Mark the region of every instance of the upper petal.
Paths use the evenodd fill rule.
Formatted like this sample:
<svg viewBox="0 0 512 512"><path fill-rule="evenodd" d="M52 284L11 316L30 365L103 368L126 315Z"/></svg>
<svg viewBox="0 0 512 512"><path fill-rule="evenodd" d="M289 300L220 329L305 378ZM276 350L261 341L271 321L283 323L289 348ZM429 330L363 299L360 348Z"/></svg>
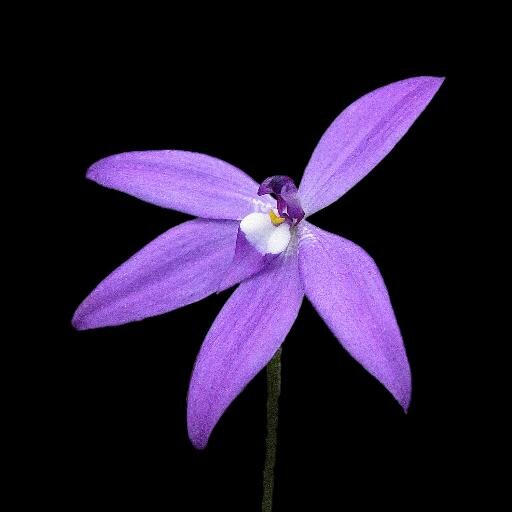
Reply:
<svg viewBox="0 0 512 512"><path fill-rule="evenodd" d="M156 205L173 209L199 217L219 219L240 219L252 211L269 209L270 201L257 197L258 184L241 170L219 159L200 153L172 150L129 152L107 157L97 162L90 167L87 174L88 178L104 186L124 192Z"/></svg>
<svg viewBox="0 0 512 512"><path fill-rule="evenodd" d="M443 82L444 78L426 76L411 78L393 83L373 91L354 102L337 117L319 141L306 168L299 189L301 204L307 216L333 203L371 171L391 150L406 132L428 104Z"/></svg>
<svg viewBox="0 0 512 512"><path fill-rule="evenodd" d="M196 361L191 379L188 397L188 428L190 440L198 448L204 448L215 425L227 407L249 382L271 359L288 333L297 316L303 297L303 291L299 276L296 254L286 256L281 254L266 271L241 283L220 312L207 335Z"/></svg>
<svg viewBox="0 0 512 512"><path fill-rule="evenodd" d="M233 257L238 226L238 221L194 219L172 228L151 242L118 268L97 286L78 308L73 319L73 325L80 330L122 324L167 312L197 301L217 291L219 284Z"/></svg>
<svg viewBox="0 0 512 512"><path fill-rule="evenodd" d="M299 248L299 267L306 295L334 334L347 351L388 389L406 411L409 405L411 390L411 381L410 370L402 339L389 298L385 284L375 263L365 251L355 244L343 238L320 229L305 221L301 225Z"/></svg>

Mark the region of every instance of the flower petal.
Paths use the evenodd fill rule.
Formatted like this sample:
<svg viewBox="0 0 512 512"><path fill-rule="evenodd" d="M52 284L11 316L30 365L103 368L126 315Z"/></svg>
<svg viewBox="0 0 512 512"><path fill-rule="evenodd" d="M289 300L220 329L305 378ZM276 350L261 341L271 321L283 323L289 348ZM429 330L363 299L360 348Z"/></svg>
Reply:
<svg viewBox="0 0 512 512"><path fill-rule="evenodd" d="M337 117L321 138L305 170L299 189L301 204L307 216L333 203L371 171L394 147L429 103L443 82L444 78L426 76L412 78L393 83L373 91L354 102Z"/></svg>
<svg viewBox="0 0 512 512"><path fill-rule="evenodd" d="M405 410L408 408L411 391L411 381L410 370L401 335L396 321L385 285L376 264L366 252L355 244L338 236L320 229L307 222L301 224L299 247L299 267L307 297L346 350L390 391Z"/></svg>
<svg viewBox="0 0 512 512"><path fill-rule="evenodd" d="M188 395L188 430L190 439L196 448L204 448L215 425L225 410L248 383L271 359L284 340L296 318L303 298L303 291L298 272L297 258L295 253L290 255L279 255L269 269L240 284L218 315L204 341L194 367Z"/></svg>
<svg viewBox="0 0 512 512"><path fill-rule="evenodd" d="M132 195L143 200L165 208L169 208L200 217L218 219L241 219L251 211L267 211L271 205L271 201L258 197L258 184L241 170L219 159L199 153L171 150L155 151L129 152L107 157L97 162L90 167L87 174L88 178L106 187L115 189Z"/></svg>
<svg viewBox="0 0 512 512"><path fill-rule="evenodd" d="M151 242L108 276L81 304L74 315L73 324L77 329L86 329L123 324L167 312L197 301L215 292L233 257L237 232L239 223L235 221L222 221L195 219L172 228Z"/></svg>

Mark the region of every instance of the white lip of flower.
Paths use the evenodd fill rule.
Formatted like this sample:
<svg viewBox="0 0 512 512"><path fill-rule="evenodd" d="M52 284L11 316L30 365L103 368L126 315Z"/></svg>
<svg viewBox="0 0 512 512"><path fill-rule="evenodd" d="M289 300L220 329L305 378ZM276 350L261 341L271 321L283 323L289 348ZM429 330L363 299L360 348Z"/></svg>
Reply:
<svg viewBox="0 0 512 512"><path fill-rule="evenodd" d="M290 227L288 223L281 221L280 225L275 225L273 219L281 219L274 214L272 217L269 213L264 213L254 212L243 218L240 224L240 228L249 242L262 254L279 254L287 248L291 238Z"/></svg>

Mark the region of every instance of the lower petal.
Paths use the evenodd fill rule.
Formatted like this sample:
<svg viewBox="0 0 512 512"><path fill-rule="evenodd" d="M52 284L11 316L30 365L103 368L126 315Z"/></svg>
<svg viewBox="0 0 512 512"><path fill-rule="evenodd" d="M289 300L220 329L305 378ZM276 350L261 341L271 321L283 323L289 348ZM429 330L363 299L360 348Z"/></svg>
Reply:
<svg viewBox="0 0 512 512"><path fill-rule="evenodd" d="M212 430L227 407L262 368L266 366L284 340L296 318L303 298L303 291L298 272L297 258L295 254L283 255L276 258L266 271L243 282L231 296L217 317L206 337L195 364L189 388L187 413L189 437L196 448L205 448Z"/></svg>
<svg viewBox="0 0 512 512"><path fill-rule="evenodd" d="M402 339L384 282L374 261L365 251L355 244L343 238L320 229L307 222L303 222L301 226L299 248L299 265L306 295L334 334L347 351L388 389L406 411L409 405L411 390L411 381L410 370Z"/></svg>
<svg viewBox="0 0 512 512"><path fill-rule="evenodd" d="M108 276L81 304L74 315L73 324L77 329L88 329L122 324L167 312L197 301L217 291L220 282L233 258L238 225L238 221L194 219L169 230L151 242Z"/></svg>

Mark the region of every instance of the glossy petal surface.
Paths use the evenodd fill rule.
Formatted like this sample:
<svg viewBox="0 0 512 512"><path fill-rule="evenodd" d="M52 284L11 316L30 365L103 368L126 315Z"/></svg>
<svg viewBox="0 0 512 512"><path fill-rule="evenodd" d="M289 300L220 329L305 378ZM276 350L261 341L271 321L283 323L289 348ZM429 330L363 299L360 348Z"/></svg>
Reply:
<svg viewBox="0 0 512 512"><path fill-rule="evenodd" d="M241 219L252 211L267 211L271 204L270 199L257 197L258 184L241 170L219 159L200 153L172 150L153 151L129 152L107 157L97 162L90 167L87 174L88 178L106 187L115 189L132 195L138 198L165 208L169 208L203 218L224 219Z"/></svg>
<svg viewBox="0 0 512 512"><path fill-rule="evenodd" d="M388 389L406 411L409 405L411 390L411 381L410 370L403 342L384 282L374 261L365 251L355 244L343 238L320 229L304 221L301 225L299 248L299 266L306 295L342 345L353 357Z"/></svg>
<svg viewBox="0 0 512 512"><path fill-rule="evenodd" d="M431 100L443 82L443 78L425 76L412 78L393 83L373 91L354 102L337 117L321 138L305 170L299 189L300 202L307 216L334 202L363 178L387 155L404 135Z"/></svg>
<svg viewBox="0 0 512 512"><path fill-rule="evenodd" d="M98 285L94 291L83 301L74 315L73 324L77 329L86 329L123 324L167 312L197 301L217 291L220 282L233 258L238 227L238 222L196 219L184 223L169 230L151 242L119 267Z"/></svg>
<svg viewBox="0 0 512 512"><path fill-rule="evenodd" d="M205 448L212 430L227 407L261 369L265 367L280 346L296 319L303 297L303 292L298 273L297 260L295 255L288 256L280 255L268 270L241 283L224 306L211 327L202 346L194 367L188 395L188 425L189 437L196 448Z"/></svg>

